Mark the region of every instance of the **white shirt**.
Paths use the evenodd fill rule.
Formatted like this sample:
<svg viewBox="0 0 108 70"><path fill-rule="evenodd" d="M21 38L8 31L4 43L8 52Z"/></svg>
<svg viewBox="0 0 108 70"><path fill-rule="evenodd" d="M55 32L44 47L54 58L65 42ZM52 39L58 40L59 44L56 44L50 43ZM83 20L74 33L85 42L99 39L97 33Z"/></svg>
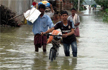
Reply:
<svg viewBox="0 0 108 70"><path fill-rule="evenodd" d="M74 24L80 23L80 19L78 15L76 13L73 18L71 14L67 19L70 20L71 20L75 23ZM77 27L78 27L78 26L77 25Z"/></svg>
<svg viewBox="0 0 108 70"><path fill-rule="evenodd" d="M50 10L50 12L46 12L44 13L50 17L50 18L53 17L54 13L53 14Z"/></svg>

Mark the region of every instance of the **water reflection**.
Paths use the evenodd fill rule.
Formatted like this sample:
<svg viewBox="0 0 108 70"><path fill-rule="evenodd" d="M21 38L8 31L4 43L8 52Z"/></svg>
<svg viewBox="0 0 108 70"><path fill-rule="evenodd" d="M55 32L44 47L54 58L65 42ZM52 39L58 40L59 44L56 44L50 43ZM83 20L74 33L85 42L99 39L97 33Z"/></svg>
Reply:
<svg viewBox="0 0 108 70"><path fill-rule="evenodd" d="M46 70L47 62L42 59L38 58L34 58L34 64L32 66L32 70Z"/></svg>
<svg viewBox="0 0 108 70"><path fill-rule="evenodd" d="M49 70L53 70L54 69L54 70L74 70L76 68L76 65L77 65L77 58L72 58L72 57L62 57L63 59L61 59L60 60L58 59L56 61L50 62L48 63L48 68ZM59 57L58 57L59 58Z"/></svg>
<svg viewBox="0 0 108 70"><path fill-rule="evenodd" d="M50 70L55 69L55 70L59 70L60 65L59 65L57 61L52 62L54 63L50 62L49 63L48 69Z"/></svg>
<svg viewBox="0 0 108 70"><path fill-rule="evenodd" d="M77 62L77 58L73 58L68 60L66 59L64 59L63 64L61 66L61 70L67 69L68 70L74 70L76 68Z"/></svg>

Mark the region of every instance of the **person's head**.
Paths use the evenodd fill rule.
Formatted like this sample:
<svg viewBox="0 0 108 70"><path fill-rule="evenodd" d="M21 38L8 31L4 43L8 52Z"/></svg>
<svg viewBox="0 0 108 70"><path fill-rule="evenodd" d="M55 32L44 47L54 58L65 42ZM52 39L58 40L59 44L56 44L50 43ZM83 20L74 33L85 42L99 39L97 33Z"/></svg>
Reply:
<svg viewBox="0 0 108 70"><path fill-rule="evenodd" d="M68 12L66 11L62 11L61 13L61 17L63 21L66 21L68 17Z"/></svg>
<svg viewBox="0 0 108 70"><path fill-rule="evenodd" d="M75 15L76 11L75 7L74 9L73 7L71 10L72 15Z"/></svg>
<svg viewBox="0 0 108 70"><path fill-rule="evenodd" d="M38 8L42 15L43 13L44 15L44 12L46 8L44 4L41 4L41 6L40 4Z"/></svg>

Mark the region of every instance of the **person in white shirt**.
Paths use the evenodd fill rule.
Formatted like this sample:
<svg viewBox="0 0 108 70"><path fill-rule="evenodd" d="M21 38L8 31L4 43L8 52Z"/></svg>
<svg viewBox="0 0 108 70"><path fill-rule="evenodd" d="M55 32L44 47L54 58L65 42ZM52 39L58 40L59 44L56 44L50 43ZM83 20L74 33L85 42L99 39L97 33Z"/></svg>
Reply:
<svg viewBox="0 0 108 70"><path fill-rule="evenodd" d="M70 20L74 22L75 30L75 32L74 33L76 37L80 37L79 29L80 19L78 15L77 13L76 15L76 10L77 9L73 8L71 10L72 16L71 14L68 18L68 20Z"/></svg>
<svg viewBox="0 0 108 70"><path fill-rule="evenodd" d="M49 7L46 8L45 13L47 15L51 18L53 17L54 13L53 7L51 3L50 5L50 9Z"/></svg>

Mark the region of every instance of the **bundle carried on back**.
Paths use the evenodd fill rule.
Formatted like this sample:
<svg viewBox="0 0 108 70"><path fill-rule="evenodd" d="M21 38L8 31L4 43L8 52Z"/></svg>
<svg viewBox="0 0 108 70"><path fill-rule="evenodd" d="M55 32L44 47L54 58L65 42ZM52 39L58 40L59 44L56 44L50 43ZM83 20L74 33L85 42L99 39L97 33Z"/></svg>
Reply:
<svg viewBox="0 0 108 70"><path fill-rule="evenodd" d="M33 23L34 23L37 18L38 18L41 13L39 10L34 7L31 9L26 11L24 14L25 19Z"/></svg>

